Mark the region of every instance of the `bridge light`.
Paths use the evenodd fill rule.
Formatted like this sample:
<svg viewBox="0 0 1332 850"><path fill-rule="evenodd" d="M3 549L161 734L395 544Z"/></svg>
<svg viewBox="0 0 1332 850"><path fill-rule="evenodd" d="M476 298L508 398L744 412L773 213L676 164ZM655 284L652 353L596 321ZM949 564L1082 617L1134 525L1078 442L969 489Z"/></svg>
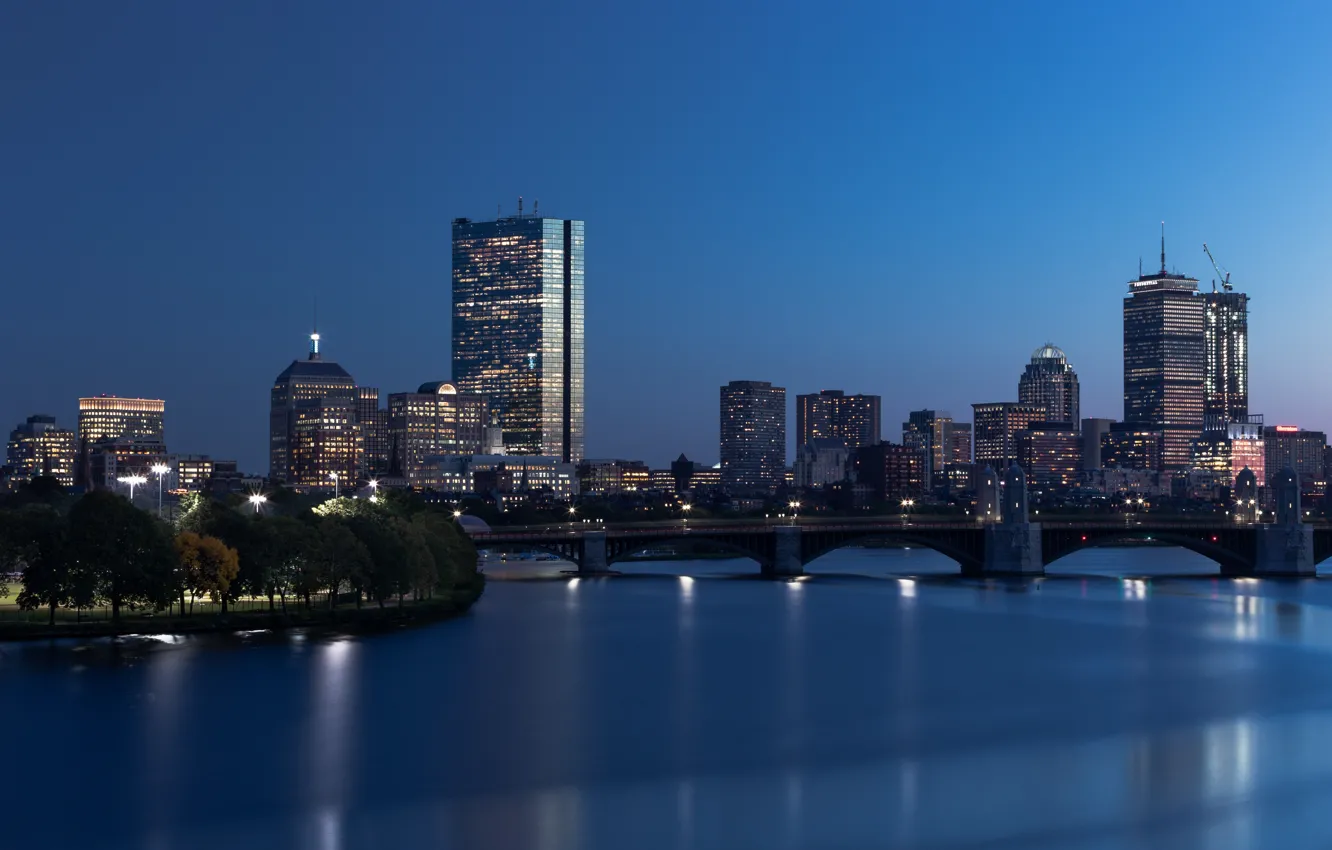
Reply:
<svg viewBox="0 0 1332 850"><path fill-rule="evenodd" d="M1086 542L1087 538L1086 534L1081 536L1081 541L1084 542Z"/></svg>
<svg viewBox="0 0 1332 850"><path fill-rule="evenodd" d="M1213 542L1217 542L1218 541L1218 537L1214 534L1211 538L1212 543Z"/></svg>

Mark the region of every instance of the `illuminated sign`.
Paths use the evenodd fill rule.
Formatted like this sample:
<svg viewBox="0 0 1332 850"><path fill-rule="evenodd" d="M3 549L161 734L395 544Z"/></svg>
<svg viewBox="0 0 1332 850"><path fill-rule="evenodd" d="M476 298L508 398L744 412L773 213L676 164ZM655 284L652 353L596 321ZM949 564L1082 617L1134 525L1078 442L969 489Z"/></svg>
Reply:
<svg viewBox="0 0 1332 850"><path fill-rule="evenodd" d="M1299 430L1298 426L1278 425L1275 428L1277 432L1286 433L1298 432Z"/></svg>

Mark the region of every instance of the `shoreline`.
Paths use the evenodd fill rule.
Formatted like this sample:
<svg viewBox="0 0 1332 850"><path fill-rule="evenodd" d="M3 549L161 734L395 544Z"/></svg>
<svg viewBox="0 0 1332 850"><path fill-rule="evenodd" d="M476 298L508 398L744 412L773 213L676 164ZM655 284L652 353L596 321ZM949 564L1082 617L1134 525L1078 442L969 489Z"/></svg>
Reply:
<svg viewBox="0 0 1332 850"><path fill-rule="evenodd" d="M421 626L456 618L466 614L485 592L485 578L481 576L474 585L456 589L448 595L397 605L396 601L379 608L375 602L359 608L306 608L289 606L287 610L230 612L225 615L125 616L118 622L101 620L78 623L0 623L0 643L44 640L119 637L142 635L232 633L254 631L282 631L304 628L372 633L396 628Z"/></svg>

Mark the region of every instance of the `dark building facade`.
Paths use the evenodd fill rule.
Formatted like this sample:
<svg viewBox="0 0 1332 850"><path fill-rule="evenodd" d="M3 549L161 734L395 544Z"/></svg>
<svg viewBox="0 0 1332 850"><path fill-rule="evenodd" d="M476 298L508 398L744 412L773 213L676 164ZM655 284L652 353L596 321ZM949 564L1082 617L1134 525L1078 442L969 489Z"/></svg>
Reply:
<svg viewBox="0 0 1332 850"><path fill-rule="evenodd" d="M988 465L997 472L1007 469L1017 458L1016 434L1033 423L1047 420L1047 415L1044 406L1007 402L973 404L974 463L982 467Z"/></svg>
<svg viewBox="0 0 1332 850"><path fill-rule="evenodd" d="M1141 276L1128 284L1130 293L1124 300L1124 422L1140 430L1161 431L1163 439L1161 463L1163 469L1184 469L1191 463L1192 442L1201 435L1204 419L1204 396L1206 356L1204 298L1197 291L1197 279L1166 272L1163 238L1160 272Z"/></svg>
<svg viewBox="0 0 1332 850"><path fill-rule="evenodd" d="M1101 467L1153 471L1159 471L1162 467L1162 459L1164 448L1164 435L1161 431L1140 428L1124 423L1115 423L1102 435L1100 453Z"/></svg>
<svg viewBox="0 0 1332 850"><path fill-rule="evenodd" d="M357 476L360 444L357 417L359 394L353 377L336 362L324 360L319 350L320 335L313 333L308 359L294 361L274 379L270 395L270 480L297 488L332 487L331 473L337 472L343 482ZM319 433L322 423L320 417L325 410L330 414L326 435ZM345 433L345 424L351 423L351 435Z"/></svg>
<svg viewBox="0 0 1332 850"><path fill-rule="evenodd" d="M50 476L56 478L63 487L71 487L74 482L74 473L77 455L77 438L75 432L57 427L55 417L45 415L35 415L29 417L11 432L7 448L6 465L9 471L8 476L13 481L22 482L38 476Z"/></svg>
<svg viewBox="0 0 1332 850"><path fill-rule="evenodd" d="M876 443L881 439L881 396L858 394L847 395L841 390L824 390L819 393L799 395L796 400L796 439L798 445L806 445L817 439L824 440L828 439L841 440L849 448Z"/></svg>
<svg viewBox="0 0 1332 850"><path fill-rule="evenodd" d="M391 455L389 467L394 474L404 477L415 487L424 487L437 466L431 459L452 455L475 455L483 452L487 400L478 395L461 393L450 383L438 381L421 385L415 393L393 393L388 398L388 439Z"/></svg>
<svg viewBox="0 0 1332 850"><path fill-rule="evenodd" d="M924 491L924 460L921 452L917 449L885 441L873 445L860 447L854 454L854 463L856 483L868 487L874 498L879 501L895 501L918 496Z"/></svg>
<svg viewBox="0 0 1332 850"><path fill-rule="evenodd" d="M902 444L921 452L923 463L923 478L928 488L940 487L944 485L943 470L947 464L954 461L952 456L954 447L954 423L950 412L926 409L908 412L908 420L902 424ZM968 455L970 447L968 434Z"/></svg>
<svg viewBox="0 0 1332 850"><path fill-rule="evenodd" d="M1018 390L1018 401L1023 404L1043 406L1050 421L1076 423L1080 422L1080 389L1077 374L1071 367L1064 352L1052 344L1046 344L1034 352L1019 381Z"/></svg>
<svg viewBox="0 0 1332 850"><path fill-rule="evenodd" d="M389 455L388 410L380 406L380 396L378 388L370 387L357 387L357 413L359 425L361 430L363 475L370 476L388 473L390 461Z"/></svg>
<svg viewBox="0 0 1332 850"><path fill-rule="evenodd" d="M1065 422L1034 422L1016 435L1017 461L1027 475L1029 482L1036 486L1051 489L1062 489L1073 485L1077 479L1081 461L1081 432L1077 427Z"/></svg>
<svg viewBox="0 0 1332 850"><path fill-rule="evenodd" d="M1109 418L1085 418L1081 421L1082 443L1082 456L1081 469L1086 470L1097 470L1103 468L1102 447L1104 437L1115 423Z"/></svg>
<svg viewBox="0 0 1332 850"><path fill-rule="evenodd" d="M761 381L733 381L720 389L720 454L722 487L733 493L770 492L784 485L786 458L786 389Z"/></svg>
<svg viewBox="0 0 1332 850"><path fill-rule="evenodd" d="M972 463L973 423L961 422L952 422L947 458L947 464L967 464Z"/></svg>
<svg viewBox="0 0 1332 850"><path fill-rule="evenodd" d="M1269 477L1289 467L1296 473L1303 493L1307 495L1321 494L1326 486L1327 478L1324 463L1327 440L1325 432L1302 429L1293 425L1264 426L1263 435L1265 458L1265 471ZM1265 486L1267 482L1262 480L1261 485Z"/></svg>
<svg viewBox="0 0 1332 850"><path fill-rule="evenodd" d="M485 397L501 428L505 453L556 457L569 464L584 458L584 222L521 214L489 222L454 219L452 233L452 274L453 296L452 337L453 381L461 392Z"/></svg>
<svg viewBox="0 0 1332 850"><path fill-rule="evenodd" d="M1203 294L1205 318L1204 331L1205 365L1204 378L1204 422L1225 424L1248 421L1248 381L1247 294L1230 291L1214 292Z"/></svg>

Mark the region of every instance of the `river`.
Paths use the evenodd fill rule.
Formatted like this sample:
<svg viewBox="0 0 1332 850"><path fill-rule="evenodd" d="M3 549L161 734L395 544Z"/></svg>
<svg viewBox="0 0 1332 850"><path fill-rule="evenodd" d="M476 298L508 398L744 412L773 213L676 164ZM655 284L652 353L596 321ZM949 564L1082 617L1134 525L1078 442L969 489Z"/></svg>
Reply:
<svg viewBox="0 0 1332 850"><path fill-rule="evenodd" d="M280 634L0 645L0 785L4 846L118 848L539 848L1061 848L1298 848L1332 844L1332 581L1222 580L1208 561L1177 548L1091 549L1065 559L1042 581L963 580L943 557L921 550L841 550L815 562L806 581L760 581L752 561L632 562L623 577L574 580L549 563L491 563L487 593L467 617L429 627L363 638Z"/></svg>

